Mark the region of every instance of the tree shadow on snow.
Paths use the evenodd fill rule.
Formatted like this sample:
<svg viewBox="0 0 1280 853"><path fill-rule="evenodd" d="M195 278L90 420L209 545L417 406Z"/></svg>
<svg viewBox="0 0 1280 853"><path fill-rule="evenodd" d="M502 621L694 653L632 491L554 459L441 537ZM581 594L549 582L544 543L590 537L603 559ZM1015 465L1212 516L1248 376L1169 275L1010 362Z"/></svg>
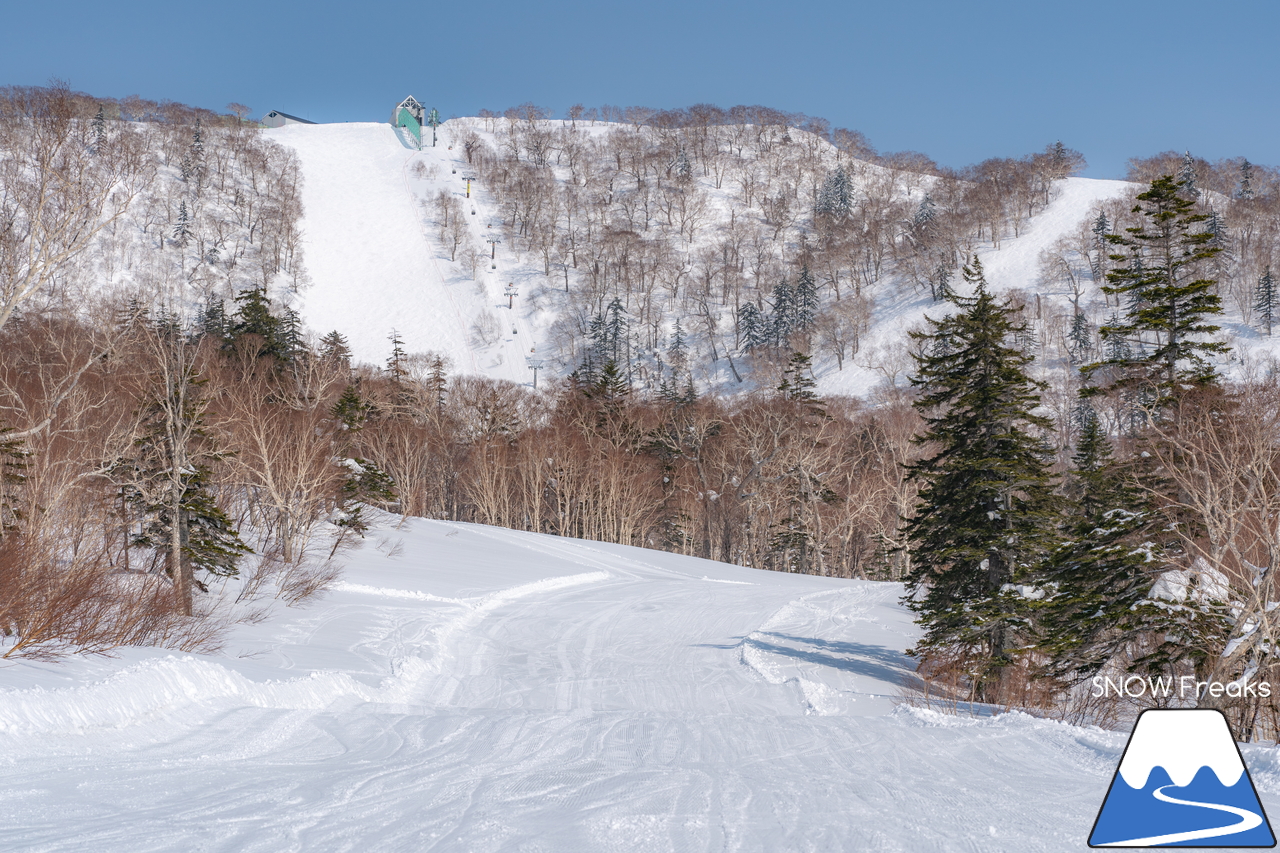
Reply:
<svg viewBox="0 0 1280 853"><path fill-rule="evenodd" d="M899 684L914 668L914 664L902 651L879 645L847 642L838 642L763 631L763 635L775 638L782 642L798 644L796 646L776 644L754 639L748 640L756 647L766 651L823 666L827 666L893 684Z"/></svg>

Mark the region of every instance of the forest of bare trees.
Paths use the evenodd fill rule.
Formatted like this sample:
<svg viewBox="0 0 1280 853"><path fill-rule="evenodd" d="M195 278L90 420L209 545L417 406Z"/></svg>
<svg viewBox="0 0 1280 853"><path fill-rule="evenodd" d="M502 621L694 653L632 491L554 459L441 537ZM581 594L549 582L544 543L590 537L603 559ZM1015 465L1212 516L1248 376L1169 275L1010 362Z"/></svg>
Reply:
<svg viewBox="0 0 1280 853"><path fill-rule="evenodd" d="M630 322L631 378L652 389L660 385L668 336L679 319L708 375L723 373L741 382L743 352L752 349L742 322L744 308L767 318L776 307L779 283L794 283L805 269L815 285L815 310L764 354L777 370L791 352L790 332L800 331L805 351L834 359L840 368L857 353L886 280L903 281L940 298L966 254L982 243L998 244L1051 201L1053 183L1083 167L1083 157L1059 143L1024 158L995 158L961 171L945 169L914 151L878 156L864 136L814 118L758 107L695 106L684 110L572 109L564 120L549 120L544 109L528 105L450 122L450 131L482 184L496 196L507 246L541 267L548 286L564 289L553 345L562 364L579 365L592 320L616 301ZM438 205L434 215L452 260L462 244L461 230L450 228L449 211Z"/></svg>

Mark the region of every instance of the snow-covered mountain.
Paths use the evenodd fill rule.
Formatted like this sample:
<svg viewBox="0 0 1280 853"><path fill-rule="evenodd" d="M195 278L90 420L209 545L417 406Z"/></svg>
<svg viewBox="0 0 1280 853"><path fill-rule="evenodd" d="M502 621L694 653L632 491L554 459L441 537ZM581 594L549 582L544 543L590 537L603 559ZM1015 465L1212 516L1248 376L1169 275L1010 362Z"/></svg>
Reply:
<svg viewBox="0 0 1280 853"><path fill-rule="evenodd" d="M502 238L504 214L483 182L466 183L472 172L461 146L448 143L462 131L455 121L442 127L440 145L417 150L391 125L376 123L293 125L263 132L297 152L304 175L304 257L311 284L300 293L300 310L307 324L319 334L336 328L348 336L356 358L381 365L391 348L387 338L394 328L410 352L431 350L448 356L456 371L531 382L527 359L552 354L551 328L563 307L559 285L554 286L537 261L489 240ZM1014 237L978 249L993 287L1042 293L1055 304L1067 304L1060 286L1042 281L1042 253L1097 213L1101 203L1116 198L1133 186L1124 182L1072 178L1056 183L1053 201ZM833 359L819 359L818 381L823 392L861 394L884 381L908 328L918 325L925 313L937 307L928 294L892 281L879 296L858 357L839 371ZM461 200L467 219L467 242L486 253L475 276L440 240L431 205L441 192ZM728 224L732 204L712 193L711 223ZM492 323L499 333L488 342L474 332L475 325ZM508 285L516 285L514 301L507 296ZM919 176L910 183L926 183L931 179Z"/></svg>

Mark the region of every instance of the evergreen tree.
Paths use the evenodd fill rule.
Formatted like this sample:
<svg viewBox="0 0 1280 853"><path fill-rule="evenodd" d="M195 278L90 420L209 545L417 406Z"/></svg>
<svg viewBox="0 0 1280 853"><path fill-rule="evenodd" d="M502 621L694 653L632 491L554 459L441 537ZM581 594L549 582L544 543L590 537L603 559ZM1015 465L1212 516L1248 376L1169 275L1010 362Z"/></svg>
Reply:
<svg viewBox="0 0 1280 853"><path fill-rule="evenodd" d="M738 318L739 350L745 353L751 353L769 345L769 332L758 308L754 302L746 301L739 307Z"/></svg>
<svg viewBox="0 0 1280 853"><path fill-rule="evenodd" d="M351 366L351 351L347 339L339 331L333 330L320 339L320 357L322 361L336 366L340 369L349 371Z"/></svg>
<svg viewBox="0 0 1280 853"><path fill-rule="evenodd" d="M264 287L244 289L236 296L237 308L234 319L231 324L229 337L232 344L251 336L255 339L255 357L270 356L282 362L288 362L290 357L289 347L286 341L286 327L282 320L274 315Z"/></svg>
<svg viewBox="0 0 1280 853"><path fill-rule="evenodd" d="M1132 358L1132 352L1129 343L1121 334L1107 334L1103 333L1104 349L1103 354L1105 362L1113 364L1124 364ZM1099 329L1101 331L1121 328L1121 321L1118 313L1113 312L1105 325Z"/></svg>
<svg viewBox="0 0 1280 853"><path fill-rule="evenodd" d="M190 150L193 161L198 163L203 161L204 153L204 147L202 139L200 119L197 117L194 127Z"/></svg>
<svg viewBox="0 0 1280 853"><path fill-rule="evenodd" d="M777 390L787 400L801 404L810 413L825 418L826 414L823 402L815 392L816 382L812 376L812 368L811 357L801 352L794 352L784 368L782 378Z"/></svg>
<svg viewBox="0 0 1280 853"><path fill-rule="evenodd" d="M159 359L158 386L143 412L143 427L130 455L116 460L111 469L113 478L122 484L125 499L145 518L141 532L132 539L131 546L153 549L163 556L165 574L174 580L183 613L192 614L191 586L203 586L194 573L201 571L220 576L236 575L238 559L252 550L241 540L229 516L218 505L212 489L209 464L222 457L203 425L204 404L198 391L203 382L198 376L182 329L169 322L152 325Z"/></svg>
<svg viewBox="0 0 1280 853"><path fill-rule="evenodd" d="M334 522L344 534L350 532L362 536L368 530L368 523L364 515L365 504L386 504L396 499L395 484L391 477L371 461L357 456L339 460L348 473L340 487L335 509ZM338 441L342 454L351 454L352 437L360 431L372 413L374 407L363 400L354 384L349 384L331 410L331 414L338 423L342 432ZM342 542L341 534L334 545L334 553Z"/></svg>
<svg viewBox="0 0 1280 853"><path fill-rule="evenodd" d="M201 192L206 174L206 167L204 146L202 138L200 118L197 118L194 126L192 140L184 161L187 169L187 175L184 180L193 176L196 180L195 192L198 197Z"/></svg>
<svg viewBox="0 0 1280 853"><path fill-rule="evenodd" d="M1211 208L1205 223L1204 230L1211 236L1207 245L1216 248L1224 253L1229 251L1230 245L1230 238L1229 229L1225 217L1216 210Z"/></svg>
<svg viewBox="0 0 1280 853"><path fill-rule="evenodd" d="M676 375L683 374L688 370L688 350L680 320L677 319L674 326L671 343L667 351L667 361Z"/></svg>
<svg viewBox="0 0 1280 853"><path fill-rule="evenodd" d="M931 296L936 301L947 301L953 298L954 292L950 285L952 271L945 262L940 262L935 269L934 274L930 282Z"/></svg>
<svg viewBox="0 0 1280 853"><path fill-rule="evenodd" d="M601 379L603 367L611 362L617 374L630 384L631 378L631 368L629 354L630 331L625 309L618 298L613 298L602 314L595 315L590 321L587 335L588 341L583 361L573 374L576 384L585 391Z"/></svg>
<svg viewBox="0 0 1280 853"><path fill-rule="evenodd" d="M618 365L610 359L602 366L595 378L581 387L584 396L600 404L602 414L611 414L620 410L631 390Z"/></svg>
<svg viewBox="0 0 1280 853"><path fill-rule="evenodd" d="M913 218L913 224L919 228L923 228L929 226L936 217L936 205L933 201L930 195L926 193L917 210Z"/></svg>
<svg viewBox="0 0 1280 853"><path fill-rule="evenodd" d="M677 319L673 332L671 342L666 352L667 363L670 367L670 375L662 378L660 382L659 396L666 401L676 403L685 403L693 401L684 399L688 390L693 386L689 366L688 349L680 321Z"/></svg>
<svg viewBox="0 0 1280 853"><path fill-rule="evenodd" d="M913 384L922 392L915 405L927 428L915 441L936 451L907 468L920 487L916 515L905 523L912 559L904 602L916 613L925 633L913 653L925 659L935 655L962 662L977 699L997 701L1002 674L1028 640L1028 601L1017 593L1017 585L1029 583L1048 546L1056 507L1048 467L1049 451L1035 432L1052 427L1048 419L1036 413L1041 386L1025 372L1032 358L1010 344L1023 327L1013 320L1014 308L990 295L976 258L962 270L975 295L956 298L958 313L930 322L931 331L912 335L921 345ZM933 343L942 343L947 354L938 356Z"/></svg>
<svg viewBox="0 0 1280 853"><path fill-rule="evenodd" d="M372 405L364 401L359 392L358 388L353 384L348 384L330 411L333 417L338 423L341 430L354 433L362 429L373 409Z"/></svg>
<svg viewBox="0 0 1280 853"><path fill-rule="evenodd" d="M448 384L448 364L445 358L439 354L433 353L430 357L428 363L428 371L425 383L425 392L428 400L438 413L442 411L445 404Z"/></svg>
<svg viewBox="0 0 1280 853"><path fill-rule="evenodd" d="M101 151L105 146L107 142L104 109L102 105L100 104L91 125L95 141L95 149Z"/></svg>
<svg viewBox="0 0 1280 853"><path fill-rule="evenodd" d="M1090 255L1090 263L1091 273L1095 282L1104 281L1107 270L1108 244L1107 236L1110 231L1110 224L1104 212L1100 211L1091 228L1094 247Z"/></svg>
<svg viewBox="0 0 1280 853"><path fill-rule="evenodd" d="M283 360L290 363L295 363L307 357L307 348L303 333L303 325L299 313L291 307L285 309L284 314L280 321L279 332L280 348Z"/></svg>
<svg viewBox="0 0 1280 853"><path fill-rule="evenodd" d="M1050 167L1050 175L1055 178L1065 178L1071 172L1071 160L1069 149L1059 140L1049 147Z"/></svg>
<svg viewBox="0 0 1280 853"><path fill-rule="evenodd" d="M820 305L817 286L806 263L802 268L793 292L794 301L793 324L793 330L808 335L812 331Z"/></svg>
<svg viewBox="0 0 1280 853"><path fill-rule="evenodd" d="M363 512L367 504L388 504L397 498L394 480L376 464L364 458L346 458L342 463L349 473L340 486L335 508L334 524L342 530L363 536L370 526ZM335 542L334 553L338 547Z"/></svg>
<svg viewBox="0 0 1280 853"><path fill-rule="evenodd" d="M795 321L797 308L795 291L785 278L780 280L773 290L772 316L770 322L770 335L773 346L780 347L786 344L795 329Z"/></svg>
<svg viewBox="0 0 1280 853"><path fill-rule="evenodd" d="M819 192L817 201L815 205L815 214L841 218L848 215L853 207L853 188L851 178L840 164L835 171L828 176Z"/></svg>
<svg viewBox="0 0 1280 853"><path fill-rule="evenodd" d="M684 147L678 149L673 165L673 171L678 183L685 184L689 183L692 179L692 164Z"/></svg>
<svg viewBox="0 0 1280 853"><path fill-rule="evenodd" d="M1072 325L1068 334L1069 356L1071 364L1080 364L1084 362L1093 348L1092 335L1089 322L1083 313L1077 312L1073 317Z"/></svg>
<svg viewBox="0 0 1280 853"><path fill-rule="evenodd" d="M1267 335L1271 337L1277 308L1277 292L1269 265L1259 278L1255 293L1255 302L1254 307L1258 314L1259 323L1264 326Z"/></svg>
<svg viewBox="0 0 1280 853"><path fill-rule="evenodd" d="M404 343L397 330L393 329L388 337L393 349L386 362L386 371L393 385L400 389L407 382L409 375L407 363L407 354L404 349Z"/></svg>
<svg viewBox="0 0 1280 853"><path fill-rule="evenodd" d="M216 342L220 348L225 345L231 334L231 323L225 312L225 301L221 299L214 299L210 298L198 317L196 326L198 337L207 337Z"/></svg>
<svg viewBox="0 0 1280 853"><path fill-rule="evenodd" d="M1167 175L1152 182L1150 188L1136 197L1140 203L1132 210L1143 215L1143 222L1126 229L1126 235L1108 235L1108 241L1129 253L1110 255L1113 261L1128 264L1109 271L1105 293L1128 296L1126 316L1099 329L1105 340L1121 337L1130 343L1130 357L1122 363L1098 362L1083 368L1087 379L1106 368L1107 389L1141 387L1158 404L1184 387L1212 382L1216 373L1208 357L1228 351L1227 344L1209 338L1221 328L1208 322L1208 318L1222 313L1220 296L1216 295L1213 278L1197 277L1201 264L1222 250L1211 245L1213 235L1201 227L1209 216L1193 212L1193 203L1178 193L1180 185Z"/></svg>
<svg viewBox="0 0 1280 853"><path fill-rule="evenodd" d="M1093 234L1095 247L1100 251L1105 251L1108 247L1107 236L1110 232L1110 224L1104 212L1100 211L1091 228L1091 233Z"/></svg>
<svg viewBox="0 0 1280 853"><path fill-rule="evenodd" d="M1197 174L1194 159L1186 150L1178 175L1178 184L1189 198L1194 199L1199 197L1200 191L1197 186Z"/></svg>
<svg viewBox="0 0 1280 853"><path fill-rule="evenodd" d="M173 230L172 237L174 242L181 247L185 247L189 242L192 236L192 232L190 226L190 219L185 200L181 200L178 214L178 220Z"/></svg>
<svg viewBox="0 0 1280 853"><path fill-rule="evenodd" d="M1252 165L1246 158L1241 162L1240 171L1239 184L1236 196L1237 198L1243 200L1250 200L1254 198L1255 194L1252 185Z"/></svg>
<svg viewBox="0 0 1280 853"><path fill-rule="evenodd" d="M629 359L625 358L627 345L629 341L629 325L625 316L627 312L619 299L615 297L610 303L606 310L604 329L605 334L603 351L607 354L608 358L618 365L629 364Z"/></svg>
<svg viewBox="0 0 1280 853"><path fill-rule="evenodd" d="M1153 580L1148 570L1160 551L1147 537L1156 521L1146 501L1131 484L1125 470L1112 457L1109 441L1092 409L1087 409L1070 476L1070 490L1074 495L1074 516L1067 526L1066 537L1049 555L1042 570L1047 595L1039 607L1040 650L1050 656L1045 670L1055 677L1077 682L1093 675L1134 641L1139 634L1152 628L1150 609L1144 605Z"/></svg>

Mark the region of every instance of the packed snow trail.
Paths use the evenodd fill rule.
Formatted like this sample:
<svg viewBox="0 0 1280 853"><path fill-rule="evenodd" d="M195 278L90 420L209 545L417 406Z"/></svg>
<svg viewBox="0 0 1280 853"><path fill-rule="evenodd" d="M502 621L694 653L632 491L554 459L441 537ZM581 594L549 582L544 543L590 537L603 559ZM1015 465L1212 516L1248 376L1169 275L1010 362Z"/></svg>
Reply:
<svg viewBox="0 0 1280 853"><path fill-rule="evenodd" d="M781 851L1081 850L1122 750L1124 736L1010 715L980 721L895 706L915 628L898 602L901 586L754 571L665 553L467 525L411 520L376 532L351 556L344 581L322 601L237 629L227 655L207 658L131 649L119 660L86 659L55 666L22 662L0 669L0 849L40 851ZM1267 769L1253 774L1268 799Z"/></svg>

